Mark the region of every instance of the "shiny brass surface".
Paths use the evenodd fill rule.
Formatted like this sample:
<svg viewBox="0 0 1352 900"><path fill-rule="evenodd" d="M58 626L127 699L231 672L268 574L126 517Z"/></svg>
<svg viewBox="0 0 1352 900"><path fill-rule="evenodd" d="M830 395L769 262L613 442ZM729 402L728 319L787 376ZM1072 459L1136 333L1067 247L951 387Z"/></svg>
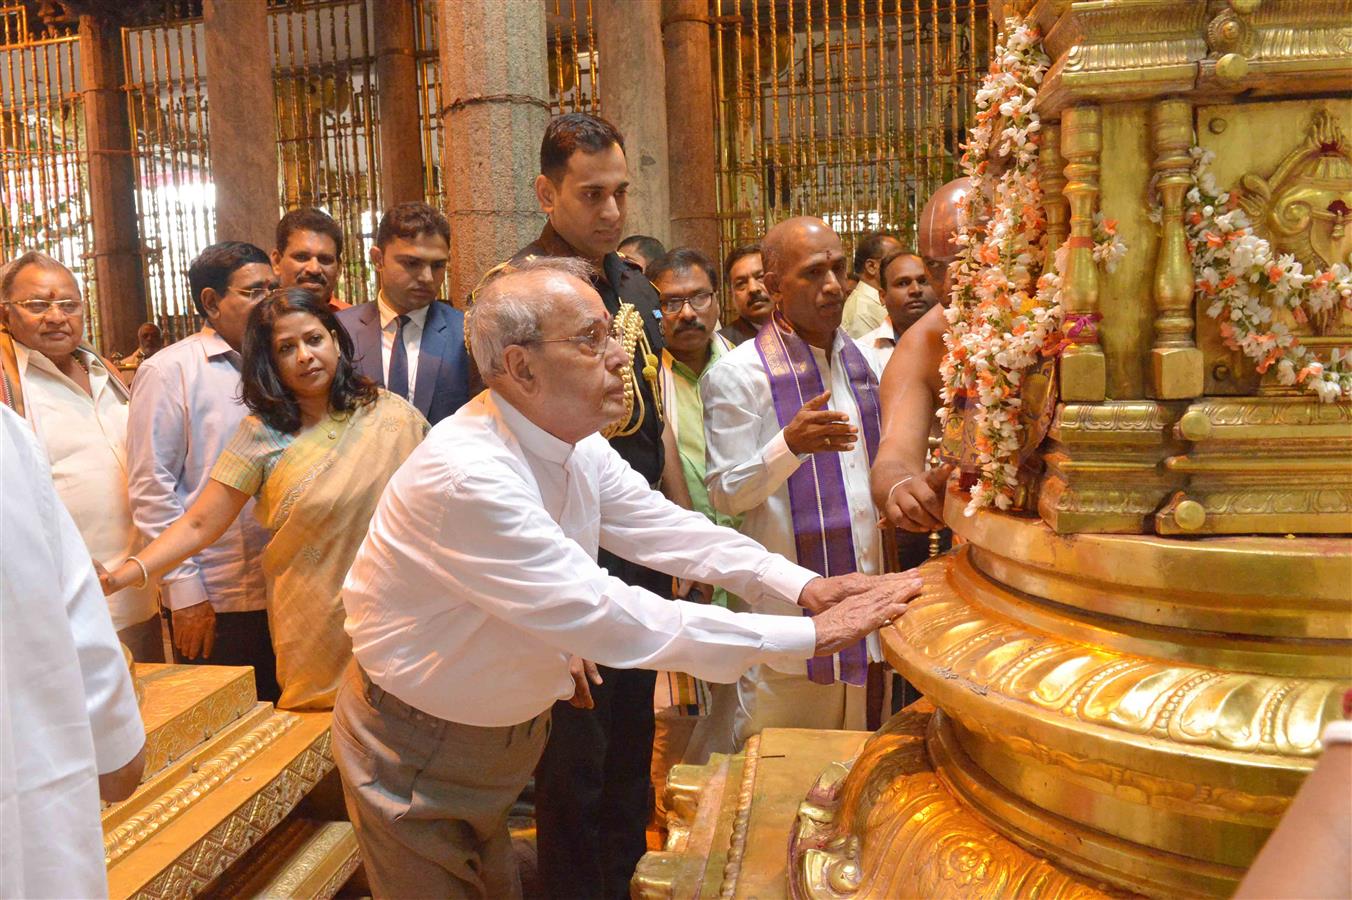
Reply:
<svg viewBox="0 0 1352 900"><path fill-rule="evenodd" d="M1070 248L1064 280L1062 303L1068 316L1099 316L1099 271L1092 255L1094 214L1097 208L1099 165L1101 147L1101 113L1096 105L1081 105L1065 110L1061 127L1061 153L1066 158L1064 194L1068 200L1070 211L1068 244ZM1103 352L1098 337L1081 339L1063 350L1060 365L1060 396L1067 401L1100 401L1105 398L1106 374ZM1088 331L1096 333L1096 326Z"/></svg>

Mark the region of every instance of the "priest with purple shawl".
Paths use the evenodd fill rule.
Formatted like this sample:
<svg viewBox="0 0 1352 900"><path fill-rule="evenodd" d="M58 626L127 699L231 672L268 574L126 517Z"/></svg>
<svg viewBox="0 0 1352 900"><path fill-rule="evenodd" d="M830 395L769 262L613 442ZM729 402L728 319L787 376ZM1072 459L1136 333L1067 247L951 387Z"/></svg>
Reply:
<svg viewBox="0 0 1352 900"><path fill-rule="evenodd" d="M876 376L862 351L840 326L845 298L846 259L839 236L821 219L800 216L773 227L763 242L764 282L775 304L772 325L725 355L705 372L700 383L705 419L707 463L706 482L711 503L719 513L744 516L739 530L771 550L823 575L880 573L882 556L876 511L869 492L869 470L881 433ZM865 728L867 667L871 657L879 660L876 635L832 656L813 659L792 671L759 664L741 676L734 736L738 746L766 727L857 729ZM806 615L799 606L767 598L756 605L755 612Z"/></svg>

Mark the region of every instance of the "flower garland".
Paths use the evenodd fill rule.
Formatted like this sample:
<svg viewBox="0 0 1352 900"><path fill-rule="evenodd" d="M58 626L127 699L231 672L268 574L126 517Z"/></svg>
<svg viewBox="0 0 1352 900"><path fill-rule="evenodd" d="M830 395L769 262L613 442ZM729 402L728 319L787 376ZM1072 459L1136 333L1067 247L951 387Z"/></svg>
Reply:
<svg viewBox="0 0 1352 900"><path fill-rule="evenodd" d="M1195 299L1208 301L1207 314L1220 322L1220 334L1226 346L1244 353L1262 375L1275 363L1280 384L1301 386L1324 402L1352 399L1352 348L1333 349L1328 364L1322 363L1282 322L1273 320L1273 308L1288 309L1298 324L1336 315L1343 309L1352 309L1352 270L1340 263L1315 274L1307 274L1292 254L1275 255L1269 242L1258 235L1236 196L1220 190L1209 168L1215 154L1198 147L1192 148L1194 186L1187 192L1184 222L1195 275Z"/></svg>
<svg viewBox="0 0 1352 900"><path fill-rule="evenodd" d="M1040 120L1034 109L1037 91L1051 61L1042 50L1037 28L1018 17L1009 17L986 78L976 95L976 116L960 163L973 185L962 201L958 234L959 253L951 268L951 302L947 310L946 354L941 365L941 422L956 414L970 414L977 470L967 514L990 504L1005 510L1013 503L1023 439L1019 419L1022 374L1044 356L1056 355L1068 343L1061 331L1063 319L1060 297L1064 253L1060 251L1047 269L1042 191L1036 175ZM1126 251L1115 235L1116 224L1096 217L1094 258L1110 268ZM992 172L991 159L1000 160L1002 171Z"/></svg>

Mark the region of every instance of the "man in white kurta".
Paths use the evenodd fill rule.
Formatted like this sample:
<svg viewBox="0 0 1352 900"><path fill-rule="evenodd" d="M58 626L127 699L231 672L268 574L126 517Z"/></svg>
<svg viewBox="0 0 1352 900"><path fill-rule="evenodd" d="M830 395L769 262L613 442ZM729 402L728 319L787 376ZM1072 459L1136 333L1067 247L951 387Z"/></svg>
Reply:
<svg viewBox="0 0 1352 900"><path fill-rule="evenodd" d="M107 893L100 811L100 774L122 783L113 799L125 797L138 781L145 737L130 677L84 542L53 488L44 457L28 424L0 404L0 533L4 540L0 558L0 897L99 897Z"/></svg>
<svg viewBox="0 0 1352 900"><path fill-rule="evenodd" d="M847 347L860 359L863 355L840 326L845 259L838 237L818 219L794 219L773 228L764 241L767 286L776 304L775 323L805 340L828 399L804 395L792 424L781 426L758 341L744 342L706 370L700 381L704 409L707 459L706 484L713 507L723 514L743 516L740 532L788 559L799 561L788 479L815 454L837 454L844 485L856 571L870 575L881 571L881 541L869 488L869 460L857 398L841 356ZM863 729L866 721L865 687L838 679L829 685L812 682L804 665L771 663L753 666L739 680L739 708L733 728L738 745L766 727ZM747 609L777 615L802 616L802 608L767 597L746 599Z"/></svg>
<svg viewBox="0 0 1352 900"><path fill-rule="evenodd" d="M3 318L11 338L22 409L45 451L56 490L76 524L92 558L110 569L120 564L142 544L128 502L126 451L128 392L119 378L96 353L81 344L84 328L83 301L74 275L60 262L39 253L29 253L15 261L7 273ZM164 662L163 643L155 587L149 584L120 591L106 598L119 638L140 662Z"/></svg>

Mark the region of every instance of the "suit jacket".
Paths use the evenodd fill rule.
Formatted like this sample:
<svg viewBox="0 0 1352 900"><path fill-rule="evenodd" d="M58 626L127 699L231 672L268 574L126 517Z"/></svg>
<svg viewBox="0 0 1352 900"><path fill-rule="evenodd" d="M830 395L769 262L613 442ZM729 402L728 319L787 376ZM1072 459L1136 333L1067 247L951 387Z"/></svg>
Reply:
<svg viewBox="0 0 1352 900"><path fill-rule="evenodd" d="M470 359L465 347L463 312L448 304L435 300L429 307L419 349L416 381L413 387L414 404L432 425L455 412L471 398ZM337 312L336 316L354 343L354 366L357 372L385 387L379 310L376 302L366 302Z"/></svg>

